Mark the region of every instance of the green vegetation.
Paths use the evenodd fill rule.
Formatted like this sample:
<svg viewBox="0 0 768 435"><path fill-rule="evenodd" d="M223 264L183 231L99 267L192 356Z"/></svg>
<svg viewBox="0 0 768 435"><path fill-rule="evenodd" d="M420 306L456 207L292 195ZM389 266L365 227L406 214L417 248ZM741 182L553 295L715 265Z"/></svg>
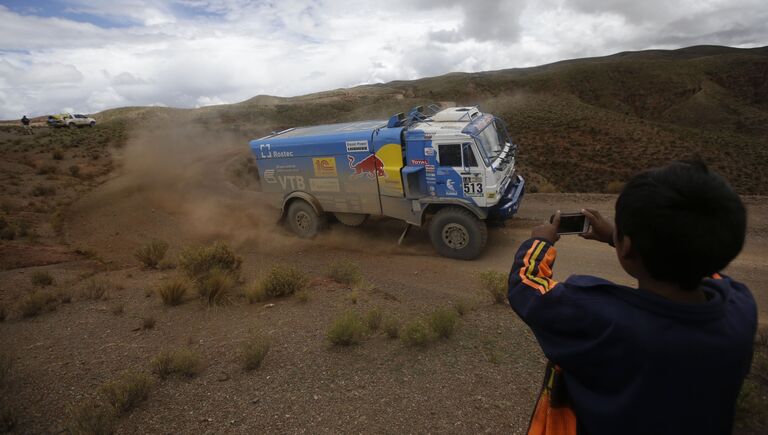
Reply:
<svg viewBox="0 0 768 435"><path fill-rule="evenodd" d="M358 314L352 311L346 311L333 321L327 332L327 338L333 345L348 346L359 343L365 335L367 331L365 324Z"/></svg>
<svg viewBox="0 0 768 435"><path fill-rule="evenodd" d="M270 349L270 342L265 338L259 337L251 340L244 344L241 349L241 358L244 370L249 371L259 368Z"/></svg>
<svg viewBox="0 0 768 435"><path fill-rule="evenodd" d="M390 339L395 339L399 337L400 331L400 323L395 317L391 316L384 316L382 327L386 334Z"/></svg>
<svg viewBox="0 0 768 435"><path fill-rule="evenodd" d="M379 308L373 308L367 312L365 316L365 323L369 331L377 331L380 327L382 323L384 316L382 312Z"/></svg>
<svg viewBox="0 0 768 435"><path fill-rule="evenodd" d="M483 287L492 297L495 303L501 304L506 303L507 299L508 286L507 282L508 276L505 274L491 270L490 270L479 273L479 278Z"/></svg>
<svg viewBox="0 0 768 435"><path fill-rule="evenodd" d="M103 299L106 292L108 284L105 282L91 277L85 284L81 291L81 297L86 300L99 300Z"/></svg>
<svg viewBox="0 0 768 435"><path fill-rule="evenodd" d="M191 286L190 280L182 276L175 276L168 281L161 284L156 291L165 306L175 306L180 304Z"/></svg>
<svg viewBox="0 0 768 435"><path fill-rule="evenodd" d="M163 380L173 375L177 376L190 378L196 376L201 370L201 362L200 357L195 351L185 348L180 349L163 351L152 360L150 364L153 372Z"/></svg>
<svg viewBox="0 0 768 435"><path fill-rule="evenodd" d="M39 290L36 290L25 295L19 302L18 307L23 317L27 318L37 316L45 310L51 311L56 309L58 303L58 299L52 292Z"/></svg>
<svg viewBox="0 0 768 435"><path fill-rule="evenodd" d="M114 410L116 414L124 414L128 412L136 406L146 400L152 387L153 383L151 377L144 373L134 372L127 372L118 379L107 383L100 388L100 392L104 397L106 401Z"/></svg>
<svg viewBox="0 0 768 435"><path fill-rule="evenodd" d="M160 240L153 240L137 250L135 256L145 267L154 269L158 268L159 264L163 259L169 247L168 243Z"/></svg>

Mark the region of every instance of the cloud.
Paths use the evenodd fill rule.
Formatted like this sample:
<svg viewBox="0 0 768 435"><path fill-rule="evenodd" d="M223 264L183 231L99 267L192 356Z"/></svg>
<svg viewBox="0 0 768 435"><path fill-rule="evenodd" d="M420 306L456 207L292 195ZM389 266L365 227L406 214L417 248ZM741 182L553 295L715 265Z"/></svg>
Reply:
<svg viewBox="0 0 768 435"><path fill-rule="evenodd" d="M291 96L366 83L413 79L456 71L469 72L536 65L568 58L604 55L620 51L653 48L674 48L696 44L761 45L768 39L768 5L754 0L721 0L672 2L656 0L600 2L596 0L492 0L472 3L456 0L392 0L385 4L369 0L301 0L263 1L229 0L118 0L111 2L68 0L53 17L51 8L34 9L36 2L20 10L0 5L0 118L17 118L21 113L40 114L59 112L66 106L86 113L122 105L160 105L190 107L241 101L258 94Z"/></svg>

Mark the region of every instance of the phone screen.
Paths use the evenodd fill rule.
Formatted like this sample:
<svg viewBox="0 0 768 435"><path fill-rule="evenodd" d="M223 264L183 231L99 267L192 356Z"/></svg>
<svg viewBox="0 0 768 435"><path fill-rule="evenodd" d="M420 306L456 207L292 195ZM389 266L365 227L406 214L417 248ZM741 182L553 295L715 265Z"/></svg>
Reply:
<svg viewBox="0 0 768 435"><path fill-rule="evenodd" d="M573 214L561 214L560 221L557 231L558 234L578 234L583 233L587 230L586 225L586 216L579 213L575 213ZM551 222L554 217L553 215L549 222Z"/></svg>

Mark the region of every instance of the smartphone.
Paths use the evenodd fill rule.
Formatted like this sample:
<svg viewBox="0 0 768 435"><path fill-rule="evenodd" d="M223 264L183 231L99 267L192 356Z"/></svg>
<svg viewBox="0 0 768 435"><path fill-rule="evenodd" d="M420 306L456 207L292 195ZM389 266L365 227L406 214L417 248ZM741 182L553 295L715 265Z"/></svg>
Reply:
<svg viewBox="0 0 768 435"><path fill-rule="evenodd" d="M586 217L586 216L580 213L562 213L560 216L560 222L556 233L561 235L570 234L581 234L586 233L589 229L589 222ZM550 224L554 219L554 214L550 218Z"/></svg>

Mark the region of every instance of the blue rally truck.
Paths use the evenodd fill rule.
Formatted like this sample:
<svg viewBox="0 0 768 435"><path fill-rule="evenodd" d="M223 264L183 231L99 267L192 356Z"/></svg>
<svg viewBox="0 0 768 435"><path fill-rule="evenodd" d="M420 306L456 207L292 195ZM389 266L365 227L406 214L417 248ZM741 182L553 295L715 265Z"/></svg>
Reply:
<svg viewBox="0 0 768 435"><path fill-rule="evenodd" d="M249 142L256 159L265 197L281 208L281 216L299 237L312 238L323 228L327 215L332 214L344 225L361 225L369 215L387 216L407 222L401 241L410 226L428 226L429 236L437 252L448 257L469 260L479 257L487 241L486 221L505 221L517 212L524 190L524 179L515 172L516 147L511 141L501 120L474 107L458 107L443 109L433 106L426 110L419 106L406 115L400 113L385 121L371 121L293 128Z"/></svg>

